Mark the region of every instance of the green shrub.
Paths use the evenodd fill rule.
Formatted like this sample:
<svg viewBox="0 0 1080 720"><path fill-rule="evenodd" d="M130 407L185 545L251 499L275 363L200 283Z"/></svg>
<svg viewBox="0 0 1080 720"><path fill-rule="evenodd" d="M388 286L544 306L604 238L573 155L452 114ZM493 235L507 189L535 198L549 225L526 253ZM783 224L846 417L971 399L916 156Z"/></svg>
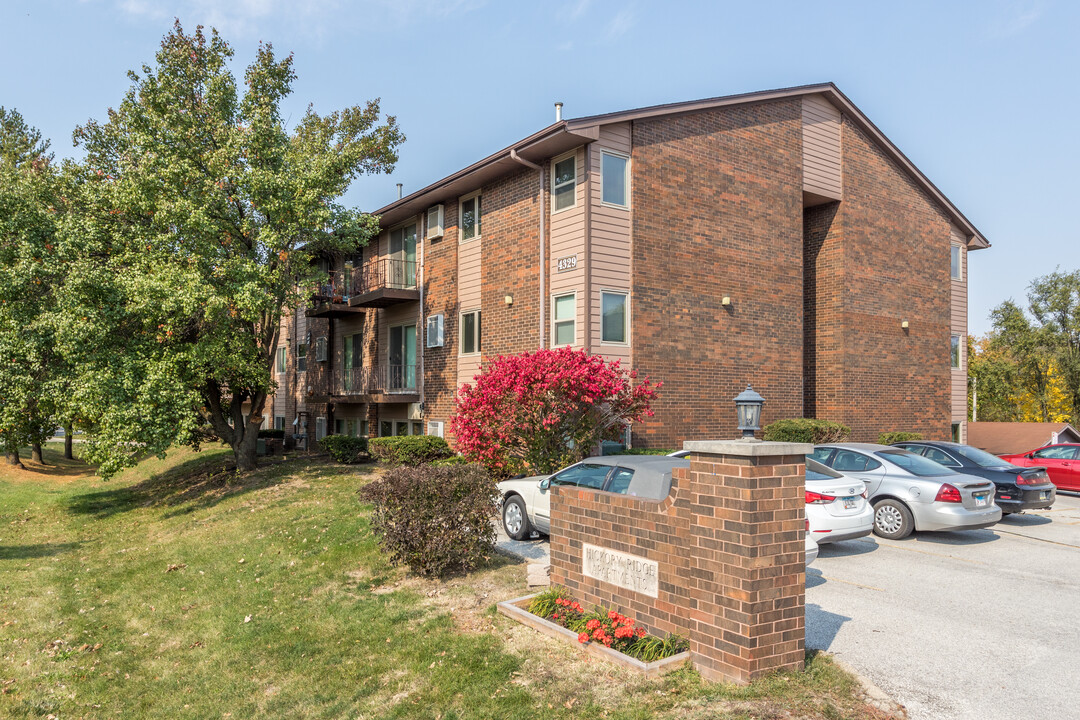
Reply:
<svg viewBox="0 0 1080 720"><path fill-rule="evenodd" d="M285 430L281 429L260 429L258 432L258 438L277 439L284 439L285 435Z"/></svg>
<svg viewBox="0 0 1080 720"><path fill-rule="evenodd" d="M893 432L884 432L879 435L878 444L885 445L901 442L923 440L922 434L917 432L899 431Z"/></svg>
<svg viewBox="0 0 1080 720"><path fill-rule="evenodd" d="M356 437L335 434L324 437L319 443L320 447L331 455L332 459L340 463L353 464L371 459L368 449L368 440L364 437Z"/></svg>
<svg viewBox="0 0 1080 720"><path fill-rule="evenodd" d="M450 467L455 466L468 465L469 461L464 456L458 455L452 455L445 458L441 458L431 461L431 465L438 467Z"/></svg>
<svg viewBox="0 0 1080 720"><path fill-rule="evenodd" d="M605 453L605 455L667 455L674 451L667 449L656 449L634 448L629 448L618 451L609 453Z"/></svg>
<svg viewBox="0 0 1080 720"><path fill-rule="evenodd" d="M395 564L404 564L420 576L441 576L452 570L472 570L493 553L496 535L492 519L496 512L497 488L485 470L476 464L451 467L420 466L392 468L382 478L360 489L360 498L375 505L371 523L382 547Z"/></svg>
<svg viewBox="0 0 1080 720"><path fill-rule="evenodd" d="M763 439L767 441L808 443L817 444L836 442L842 442L848 439L850 435L850 428L840 423L826 420L806 418L780 419L764 428Z"/></svg>
<svg viewBox="0 0 1080 720"><path fill-rule="evenodd" d="M376 457L393 465L407 465L412 466L444 458L450 457L452 453L447 443L443 438L427 435L415 435L413 436L397 436L373 438L368 442L369 451Z"/></svg>

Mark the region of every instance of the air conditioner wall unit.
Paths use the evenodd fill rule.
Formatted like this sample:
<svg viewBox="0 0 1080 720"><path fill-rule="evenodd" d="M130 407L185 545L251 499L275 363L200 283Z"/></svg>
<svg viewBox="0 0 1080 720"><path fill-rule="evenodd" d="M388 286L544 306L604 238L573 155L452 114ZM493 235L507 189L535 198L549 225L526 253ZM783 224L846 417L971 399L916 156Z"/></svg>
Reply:
<svg viewBox="0 0 1080 720"><path fill-rule="evenodd" d="M427 229L425 239L435 239L444 236L444 204L437 204L428 209L427 214Z"/></svg>

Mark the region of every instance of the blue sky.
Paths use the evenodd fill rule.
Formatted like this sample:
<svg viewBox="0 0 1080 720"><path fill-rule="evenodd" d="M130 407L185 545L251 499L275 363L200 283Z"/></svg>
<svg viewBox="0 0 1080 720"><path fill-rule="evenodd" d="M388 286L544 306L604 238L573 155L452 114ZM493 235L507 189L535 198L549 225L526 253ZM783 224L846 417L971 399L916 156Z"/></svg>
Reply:
<svg viewBox="0 0 1080 720"><path fill-rule="evenodd" d="M217 27L237 51L233 72L241 75L259 40L272 42L278 51L295 53L298 78L289 111L298 119L309 102L323 112L381 96L384 111L397 117L408 138L395 174L357 180L346 200L366 210L394 200L397 181L410 193L552 122L554 100L564 101L567 118L661 103L832 80L940 187L994 245L970 256L970 330L978 334L989 330L989 309L1008 297L1023 301L1029 281L1056 268L1080 269L1080 246L1073 221L1079 193L1080 144L1077 140L1080 3L1043 0L985 0L981 2L667 2L564 0L531 3L472 0L370 0L350 3L331 0L184 0L164 3L151 0L2 0L0 8L0 105L17 108L49 137L58 156L74 155L69 138L75 125L104 115L130 85L124 73L150 61L175 16L189 29L200 23Z"/></svg>

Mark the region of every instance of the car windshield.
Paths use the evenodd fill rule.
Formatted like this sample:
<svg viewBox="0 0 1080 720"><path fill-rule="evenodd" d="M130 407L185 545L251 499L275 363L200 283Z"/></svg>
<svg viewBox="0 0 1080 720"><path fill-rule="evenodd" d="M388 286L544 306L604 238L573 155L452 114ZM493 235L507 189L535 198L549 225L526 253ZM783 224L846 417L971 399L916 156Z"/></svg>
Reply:
<svg viewBox="0 0 1080 720"><path fill-rule="evenodd" d="M969 446L958 446L953 448L956 452L980 466L986 468L1008 468L1010 464L998 457L986 451Z"/></svg>
<svg viewBox="0 0 1080 720"><path fill-rule="evenodd" d="M894 450L876 451L876 455L917 476L924 477L929 477L958 474L951 470L922 456L903 450Z"/></svg>

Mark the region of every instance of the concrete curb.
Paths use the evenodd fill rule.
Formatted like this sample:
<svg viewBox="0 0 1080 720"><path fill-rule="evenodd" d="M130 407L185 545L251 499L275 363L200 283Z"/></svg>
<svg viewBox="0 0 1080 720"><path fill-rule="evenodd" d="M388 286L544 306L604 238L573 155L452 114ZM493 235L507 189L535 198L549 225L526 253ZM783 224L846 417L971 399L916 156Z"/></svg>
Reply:
<svg viewBox="0 0 1080 720"><path fill-rule="evenodd" d="M904 718L908 717L906 708L882 690L867 677L844 661L831 654L826 653L831 660L841 669L854 677L862 687L867 703L878 709Z"/></svg>

